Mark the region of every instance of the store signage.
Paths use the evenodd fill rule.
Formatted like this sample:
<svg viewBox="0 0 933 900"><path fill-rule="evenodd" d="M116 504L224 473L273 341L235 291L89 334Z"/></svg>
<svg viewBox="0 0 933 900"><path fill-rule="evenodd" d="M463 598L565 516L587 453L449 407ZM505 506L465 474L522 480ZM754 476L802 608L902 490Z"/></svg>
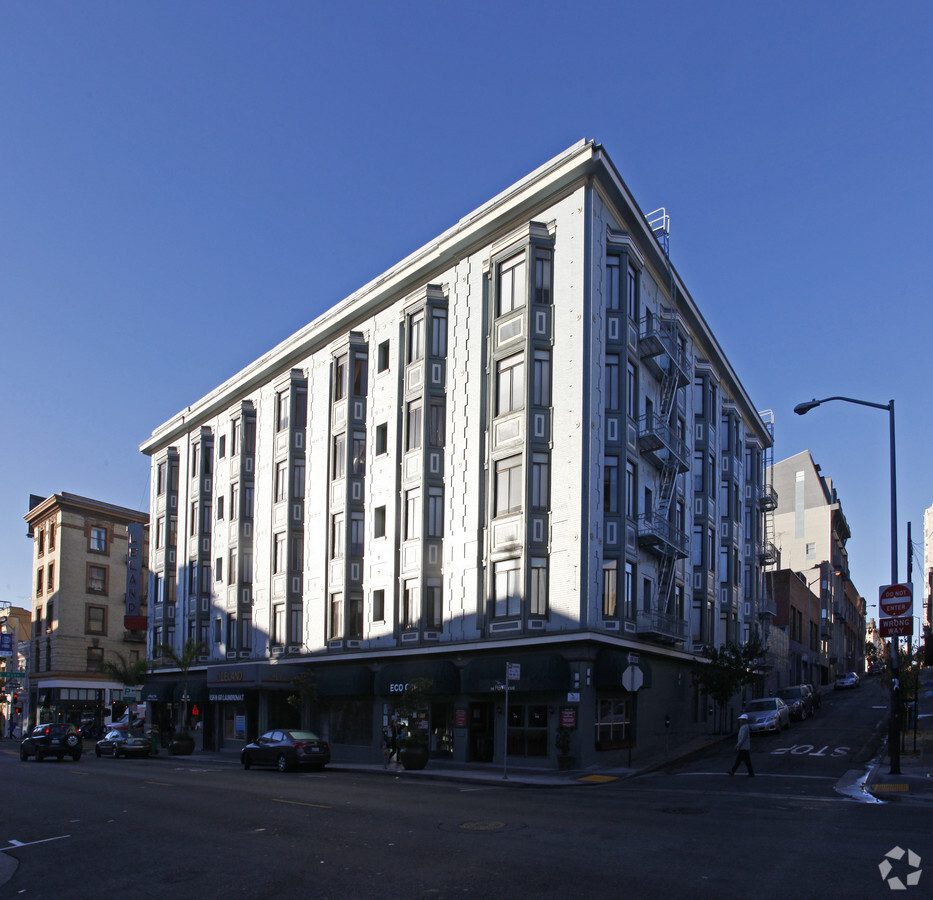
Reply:
<svg viewBox="0 0 933 900"><path fill-rule="evenodd" d="M139 523L128 523L127 528L127 563L126 568L125 627L131 630L145 630L147 626L146 617L141 614L141 588L143 545L143 525Z"/></svg>
<svg viewBox="0 0 933 900"><path fill-rule="evenodd" d="M245 698L245 693L210 693L209 698L210 702L243 702Z"/></svg>

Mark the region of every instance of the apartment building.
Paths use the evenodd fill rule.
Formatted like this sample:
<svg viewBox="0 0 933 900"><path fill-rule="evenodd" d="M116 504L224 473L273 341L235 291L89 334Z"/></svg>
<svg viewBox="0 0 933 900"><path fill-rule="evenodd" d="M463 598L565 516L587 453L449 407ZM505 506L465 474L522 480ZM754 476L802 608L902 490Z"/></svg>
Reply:
<svg viewBox="0 0 933 900"><path fill-rule="evenodd" d="M770 621L774 605L763 601L765 474L770 432L667 256L666 216L645 217L602 146L583 140L500 194L158 428L140 449L152 459L149 647L157 662L151 697L172 695L180 675L157 650L195 640L202 653L187 679L207 747L233 747L277 724L311 724L331 742L334 758L380 759L381 734L408 682L423 676L433 683L428 721L433 754L482 763L554 760L557 728L571 731L571 753L579 766L637 760L708 730L708 701L692 686L691 667L704 644L744 638ZM312 698L299 713L288 701L300 673L313 681Z"/></svg>
<svg viewBox="0 0 933 900"><path fill-rule="evenodd" d="M781 568L796 573L819 600L819 623L816 627L808 620L804 651L796 669L808 672L817 684L831 684L839 673L847 671L864 672L866 621L866 604L850 577L846 544L850 536L850 530L832 479L824 475L807 450L774 464L771 478L779 498L774 515L775 540L778 559L774 566L779 575ZM780 607L778 621L786 627L793 627L790 608Z"/></svg>
<svg viewBox="0 0 933 900"><path fill-rule="evenodd" d="M33 571L32 628L28 666L29 723L53 721L102 724L112 711L122 714L124 706L124 685L105 673L105 662L119 663L120 656L129 663L146 658L146 604L148 581L148 514L64 492L45 498L33 495L25 518L33 545Z"/></svg>

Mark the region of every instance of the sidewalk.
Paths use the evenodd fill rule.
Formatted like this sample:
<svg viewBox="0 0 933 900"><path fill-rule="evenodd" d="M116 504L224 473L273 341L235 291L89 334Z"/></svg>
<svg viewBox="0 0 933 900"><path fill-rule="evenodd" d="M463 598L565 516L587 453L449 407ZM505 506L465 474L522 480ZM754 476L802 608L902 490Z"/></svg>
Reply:
<svg viewBox="0 0 933 900"><path fill-rule="evenodd" d="M902 736L902 747L900 755L900 774L890 774L890 755L886 746L881 756L869 776L865 789L880 800L891 801L933 803L933 714L921 714L918 719L916 738L916 750L914 750L914 729L906 730Z"/></svg>

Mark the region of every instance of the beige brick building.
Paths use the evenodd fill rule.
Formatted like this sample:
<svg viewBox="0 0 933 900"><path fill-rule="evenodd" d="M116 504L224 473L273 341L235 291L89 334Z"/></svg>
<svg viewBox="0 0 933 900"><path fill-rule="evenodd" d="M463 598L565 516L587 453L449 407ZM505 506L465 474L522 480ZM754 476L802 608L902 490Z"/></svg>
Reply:
<svg viewBox="0 0 933 900"><path fill-rule="evenodd" d="M148 577L148 514L63 492L46 498L31 496L29 513L25 516L33 542L33 613L28 666L28 708L24 712L28 722L60 720L100 724L111 711L123 714L123 686L105 673L104 662L132 662L145 657L146 586ZM130 531L138 530L139 573L132 576L138 601L137 620L127 622L127 586Z"/></svg>

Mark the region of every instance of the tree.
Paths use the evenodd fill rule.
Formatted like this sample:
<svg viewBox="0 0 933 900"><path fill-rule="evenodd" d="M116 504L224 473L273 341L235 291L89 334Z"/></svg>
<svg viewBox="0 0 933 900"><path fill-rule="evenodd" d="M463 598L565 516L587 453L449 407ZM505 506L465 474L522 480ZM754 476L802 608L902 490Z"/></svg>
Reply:
<svg viewBox="0 0 933 900"><path fill-rule="evenodd" d="M160 653L182 672L184 688L183 703L182 733L187 735L188 725L188 678L189 670L199 657L208 651L203 643L197 641L193 638L188 638L179 654L172 645L163 643L160 647Z"/></svg>
<svg viewBox="0 0 933 900"><path fill-rule="evenodd" d="M765 654L765 648L758 636L754 635L743 645L730 642L717 648L708 644L703 651L704 662L698 660L694 662L693 683L710 696L717 704L721 724L725 707L735 694L747 685L753 683L758 676L760 667Z"/></svg>
<svg viewBox="0 0 933 900"><path fill-rule="evenodd" d="M135 688L144 683L150 668L150 662L146 659L140 659L130 662L118 651L113 651L118 661L106 660L103 665L103 670L116 680L126 686Z"/></svg>

